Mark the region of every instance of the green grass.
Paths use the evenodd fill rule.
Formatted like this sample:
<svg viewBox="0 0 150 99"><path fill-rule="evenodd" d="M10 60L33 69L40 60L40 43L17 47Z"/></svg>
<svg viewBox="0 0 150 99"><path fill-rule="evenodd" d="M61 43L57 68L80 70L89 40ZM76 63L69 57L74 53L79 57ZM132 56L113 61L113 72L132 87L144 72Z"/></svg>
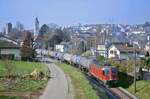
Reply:
<svg viewBox="0 0 150 99"><path fill-rule="evenodd" d="M146 81L142 80L144 81L137 81L137 88L136 86L137 89L135 95L137 96L141 99L150 99L150 81ZM132 93L134 94L134 84L132 84L127 90Z"/></svg>
<svg viewBox="0 0 150 99"><path fill-rule="evenodd" d="M1 80L0 84L0 92L10 92L8 91L17 92L34 92L39 90L46 86L47 81L45 80L30 80L18 79L17 82L19 83L15 84L16 83L11 84L11 86L7 84L5 83L7 82L2 82Z"/></svg>
<svg viewBox="0 0 150 99"><path fill-rule="evenodd" d="M117 86L122 87L129 91L131 93L135 95L141 99L150 99L150 81L143 80L139 81L137 81L137 85L136 86L137 90L135 94L134 91L134 77L132 77L126 74L126 69L122 67L127 67L125 66L126 64L129 65L129 68L127 68L132 70L133 61L132 60L128 61L122 61L121 63L116 61L110 60L109 60L111 64L112 62L113 66L115 66L119 68L121 72L118 73L119 79L117 85ZM137 61L137 64L140 64L140 61ZM124 74L123 72L124 70Z"/></svg>
<svg viewBox="0 0 150 99"><path fill-rule="evenodd" d="M84 74L82 73L77 69L76 68L69 65L65 64L56 63L59 67L63 69L66 74L70 76L68 77L70 77L74 87L75 93L75 99L99 99L99 98L96 92L92 87L89 82L86 78Z"/></svg>
<svg viewBox="0 0 150 99"><path fill-rule="evenodd" d="M40 72L40 71L44 73L46 75L50 74L49 73L48 67L45 64L33 62L17 61L8 61L12 64L9 66L13 66L14 67L11 72L10 74L14 76L17 75L18 75L13 81L13 83L9 84L8 78L4 78L0 80L0 91L2 92L6 91L21 92L28 92L39 91L37 90L41 89L46 86L47 82L47 80L38 80L26 79L20 78L24 75L27 75L33 72L35 69ZM5 62L4 64L5 61L0 60L0 76L4 76L4 77L8 75L8 71L7 70L4 66Z"/></svg>
<svg viewBox="0 0 150 99"><path fill-rule="evenodd" d="M14 97L4 96L0 96L0 99L23 99L20 97Z"/></svg>
<svg viewBox="0 0 150 99"><path fill-rule="evenodd" d="M46 67L45 64L35 62L31 62L19 61L11 61L11 63L13 66L14 67L12 71L12 75L18 75L23 76L21 75L29 74L35 69L37 69L37 71L40 71L47 75L48 73L47 65ZM0 60L0 76L3 76L7 75L7 71L4 66L4 61Z"/></svg>
<svg viewBox="0 0 150 99"><path fill-rule="evenodd" d="M137 90L135 94L134 92L134 88L133 77L129 76L127 78L127 74L126 76L125 74L120 72L119 75L119 80L117 86L123 87L124 88L129 91L129 92L133 94L141 99L150 99L150 81L143 80L135 82L137 83L136 86Z"/></svg>

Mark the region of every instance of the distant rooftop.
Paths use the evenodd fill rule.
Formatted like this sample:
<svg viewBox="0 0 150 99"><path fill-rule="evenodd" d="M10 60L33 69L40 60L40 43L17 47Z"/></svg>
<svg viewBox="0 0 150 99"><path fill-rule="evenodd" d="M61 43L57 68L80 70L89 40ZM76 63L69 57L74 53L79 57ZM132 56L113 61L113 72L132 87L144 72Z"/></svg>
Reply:
<svg viewBox="0 0 150 99"><path fill-rule="evenodd" d="M17 44L14 44L14 43L3 40L0 40L0 49L8 49L6 48L11 49L15 48L19 48L21 47Z"/></svg>
<svg viewBox="0 0 150 99"><path fill-rule="evenodd" d="M111 44L114 45L119 51L124 52L131 52L135 51L136 48L136 51L140 52L141 51L138 46L135 46L135 48L132 44L126 43L115 43Z"/></svg>
<svg viewBox="0 0 150 99"><path fill-rule="evenodd" d="M10 38L3 35L0 35L0 48L3 49L10 48L8 49L16 48L20 48L20 47L19 43L12 39L10 39Z"/></svg>

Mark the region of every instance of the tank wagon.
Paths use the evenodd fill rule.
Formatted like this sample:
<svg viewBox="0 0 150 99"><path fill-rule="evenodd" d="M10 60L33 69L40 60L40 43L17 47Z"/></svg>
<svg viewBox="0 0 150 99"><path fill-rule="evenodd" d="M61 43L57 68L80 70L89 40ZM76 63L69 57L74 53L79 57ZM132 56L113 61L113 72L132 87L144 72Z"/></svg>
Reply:
<svg viewBox="0 0 150 99"><path fill-rule="evenodd" d="M65 53L63 56L64 61L68 63L71 63L71 59L72 55L73 54Z"/></svg>
<svg viewBox="0 0 150 99"><path fill-rule="evenodd" d="M63 62L63 57L64 53L59 53L58 58L58 60L62 60Z"/></svg>
<svg viewBox="0 0 150 99"><path fill-rule="evenodd" d="M71 59L71 63L72 65L76 65L76 63L77 55L72 55Z"/></svg>
<svg viewBox="0 0 150 99"><path fill-rule="evenodd" d="M79 64L82 69L89 70L90 64L92 63L92 59L84 57L80 57Z"/></svg>

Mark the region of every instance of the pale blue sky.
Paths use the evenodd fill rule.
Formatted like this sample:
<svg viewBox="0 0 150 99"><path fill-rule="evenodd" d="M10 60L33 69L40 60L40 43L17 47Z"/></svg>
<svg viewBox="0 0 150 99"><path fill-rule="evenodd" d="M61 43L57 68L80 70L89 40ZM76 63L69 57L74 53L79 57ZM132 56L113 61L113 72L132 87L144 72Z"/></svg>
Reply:
<svg viewBox="0 0 150 99"><path fill-rule="evenodd" d="M34 24L35 18L35 17L39 17L40 24L47 23L55 23L61 25L75 25L79 23L84 24L105 23L115 23L132 24L136 24L143 23L147 20L150 20L150 0L0 0L0 30L1 32L1 28L8 22L12 22L14 26L16 22L19 21L25 25L26 29L32 29Z"/></svg>

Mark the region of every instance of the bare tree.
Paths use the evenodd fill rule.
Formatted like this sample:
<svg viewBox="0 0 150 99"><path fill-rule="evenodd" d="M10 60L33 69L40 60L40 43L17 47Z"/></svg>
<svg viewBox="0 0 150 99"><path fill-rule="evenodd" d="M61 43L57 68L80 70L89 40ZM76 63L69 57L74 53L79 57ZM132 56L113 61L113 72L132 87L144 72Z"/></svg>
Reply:
<svg viewBox="0 0 150 99"><path fill-rule="evenodd" d="M21 55L23 60L29 60L33 58L33 38L31 32L26 32L26 35L22 45L21 51Z"/></svg>

